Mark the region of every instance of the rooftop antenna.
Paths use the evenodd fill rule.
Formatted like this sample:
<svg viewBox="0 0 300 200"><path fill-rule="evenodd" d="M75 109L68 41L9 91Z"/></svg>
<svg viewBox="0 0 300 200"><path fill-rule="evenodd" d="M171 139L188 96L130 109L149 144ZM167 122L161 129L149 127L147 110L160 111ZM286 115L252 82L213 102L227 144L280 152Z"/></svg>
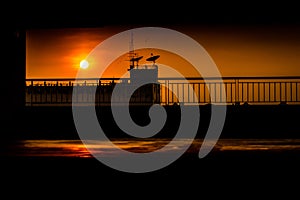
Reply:
<svg viewBox="0 0 300 200"><path fill-rule="evenodd" d="M130 68L129 70L133 69L136 66L138 66L138 61L143 58L143 56L135 57L138 55L134 52L133 37L133 32L131 32L131 37L129 47L129 54Z"/></svg>
<svg viewBox="0 0 300 200"><path fill-rule="evenodd" d="M133 56L134 52L133 36L133 32L131 32L131 36L129 46L129 56Z"/></svg>
<svg viewBox="0 0 300 200"><path fill-rule="evenodd" d="M134 67L134 62L133 64L132 59L134 58L134 54L133 39L133 32L131 32L131 36L129 44L129 57L130 65L130 69L133 69Z"/></svg>

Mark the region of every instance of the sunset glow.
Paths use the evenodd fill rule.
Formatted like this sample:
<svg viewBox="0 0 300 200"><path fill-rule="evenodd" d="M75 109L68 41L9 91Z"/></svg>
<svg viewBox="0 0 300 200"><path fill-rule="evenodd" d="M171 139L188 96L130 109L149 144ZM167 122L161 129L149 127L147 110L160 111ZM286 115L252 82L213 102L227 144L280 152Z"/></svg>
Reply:
<svg viewBox="0 0 300 200"><path fill-rule="evenodd" d="M189 36L198 42L208 53L217 65L222 76L300 76L300 31L299 27L285 26L287 27L211 27L198 27L188 26L186 27L169 27L172 29L177 30ZM90 64L78 64L84 59L103 41L113 35L129 29L128 27L103 27L96 28L28 30L26 38L26 78L75 78L79 69L90 68L96 66L91 59L87 62ZM159 49L141 49L135 51L146 58L152 53L161 55L156 64L162 64L170 66L179 71L186 77L199 76L185 58L182 58L174 53ZM123 54L108 66L103 76L106 77L119 77L127 71L129 63L127 54ZM128 50L130 47L130 38L128 38ZM160 76L168 76L168 74L160 73ZM140 64L145 64L145 60L141 60ZM96 60L100 58L90 58Z"/></svg>

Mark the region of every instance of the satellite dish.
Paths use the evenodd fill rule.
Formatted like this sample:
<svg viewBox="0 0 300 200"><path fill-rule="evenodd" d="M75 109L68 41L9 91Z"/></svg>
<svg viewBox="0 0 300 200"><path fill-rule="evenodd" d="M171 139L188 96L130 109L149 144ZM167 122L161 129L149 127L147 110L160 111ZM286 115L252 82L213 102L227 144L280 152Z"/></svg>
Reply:
<svg viewBox="0 0 300 200"><path fill-rule="evenodd" d="M159 55L155 55L154 57L152 53L151 56L152 57L147 58L146 61L153 61L155 64L156 59L157 59L161 56Z"/></svg>

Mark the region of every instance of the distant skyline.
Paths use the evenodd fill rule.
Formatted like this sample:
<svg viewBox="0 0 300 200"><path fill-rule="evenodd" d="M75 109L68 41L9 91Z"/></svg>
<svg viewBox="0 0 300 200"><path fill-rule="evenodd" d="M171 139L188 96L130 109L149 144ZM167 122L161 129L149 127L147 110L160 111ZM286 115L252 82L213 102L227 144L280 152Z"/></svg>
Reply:
<svg viewBox="0 0 300 200"><path fill-rule="evenodd" d="M217 65L222 76L300 76L300 27L289 25L264 25L214 26L203 25L194 26L190 25L180 26L177 25L164 27L179 31L193 38L201 44ZM27 31L26 38L26 78L74 78L80 66L80 62L101 42L116 33L136 27L120 26L105 26L97 28L75 28L53 29L31 29ZM162 55L156 63L171 66L178 70L186 77L199 75L192 70L192 66L185 59L164 50L146 49L137 52L147 58L151 53ZM105 77L119 77L128 70L128 60L127 55L120 55L120 57L113 62L105 73ZM162 72L160 76L168 76ZM130 47L130 40L128 44Z"/></svg>

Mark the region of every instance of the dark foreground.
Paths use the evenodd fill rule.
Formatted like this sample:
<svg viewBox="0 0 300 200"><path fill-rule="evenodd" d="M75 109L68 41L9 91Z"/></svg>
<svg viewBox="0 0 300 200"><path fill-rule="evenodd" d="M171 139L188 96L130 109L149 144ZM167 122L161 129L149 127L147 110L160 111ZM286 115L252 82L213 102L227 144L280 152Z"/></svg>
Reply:
<svg viewBox="0 0 300 200"><path fill-rule="evenodd" d="M104 165L97 160L93 158L82 159L78 158L49 158L45 157L31 158L27 157L13 158L1 158L1 180L4 184L4 192L10 191L10 198L20 194L21 191L25 191L48 193L55 196L63 194L69 197L79 194L83 194L90 197L96 194L101 195L107 194L115 196L130 191L136 194L138 191L149 192L148 196L155 196L155 193L173 196L179 194L184 194L188 196L195 196L207 195L214 191L218 193L223 191L222 196L225 198L242 194L248 197L254 197L258 195L267 195L264 197L274 197L281 194L287 198L292 197L298 193L300 173L299 152L280 153L242 152L219 153L221 152L210 154L210 155L200 160L195 155L185 156L176 161L172 164L158 171L140 174L130 174L114 170ZM112 194L106 190L118 191L122 193ZM27 196L28 192L22 195Z"/></svg>
<svg viewBox="0 0 300 200"><path fill-rule="evenodd" d="M150 198L160 198L162 194L176 196L180 193L184 194L186 198L199 198L209 194L211 198L218 194L223 198L272 198L281 195L285 200L298 194L300 175L300 149L290 149L288 150L252 150L212 151L206 157L199 159L196 151L188 152L171 164L159 170L146 173L127 173L110 168L92 157L35 156L6 155L2 153L0 157L1 169L1 180L4 184L3 191L8 193L12 199L16 194L25 197L30 197L38 191L46 196L53 195L54 199L63 193L69 198L76 197L80 192L86 198L96 196L100 198L105 194L115 198L122 198L136 196L138 192ZM227 115L221 139L231 138L244 139L284 139L295 140L300 138L300 130L299 121L300 107L289 105L276 105L272 106L228 106ZM25 108L13 118L17 125L6 129L1 146L1 153L5 147L10 147L11 142L33 139L78 139L70 108L60 107L43 107L39 108ZM209 107L205 106L200 109L203 117L199 127L198 138L204 137L209 119ZM115 125L110 119L109 113L107 109L103 124L112 136L123 136ZM178 120L178 113L175 108L168 107L171 119ZM170 124L159 134L176 132L176 127ZM143 109L138 109L134 114L138 116L142 114ZM14 152L19 149L9 149ZM143 120L137 123L147 122Z"/></svg>
<svg viewBox="0 0 300 200"><path fill-rule="evenodd" d="M1 156L1 181L5 183L3 191L10 191L10 197L21 194L25 196L30 195L21 191L30 191L34 193L37 191L50 195L57 195L66 194L68 198L82 194L87 198L96 195L113 195L114 197L136 195L141 191L145 193L150 197L160 195L176 196L183 193L186 197L201 197L201 195L220 195L224 198L240 197L242 195L242 199L250 197L270 198L278 195L282 195L287 199L298 193L300 174L300 152L299 148L283 150L274 149L266 150L225 150L215 149L202 159L198 159L198 146L191 146L195 149L190 149L180 158L164 168L155 171L144 173L129 173L116 170L105 165L93 157L59 156L22 156L15 154ZM16 152L19 150L13 149L11 150ZM116 194L110 192L115 190ZM130 190L131 194L127 194Z"/></svg>

